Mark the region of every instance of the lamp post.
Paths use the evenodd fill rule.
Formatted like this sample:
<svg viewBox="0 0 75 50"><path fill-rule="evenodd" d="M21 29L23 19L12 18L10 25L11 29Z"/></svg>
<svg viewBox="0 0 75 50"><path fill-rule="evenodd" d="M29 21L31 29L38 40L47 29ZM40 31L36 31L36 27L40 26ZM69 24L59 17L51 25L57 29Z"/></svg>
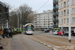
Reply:
<svg viewBox="0 0 75 50"><path fill-rule="evenodd" d="M71 42L71 0L69 0L69 42Z"/></svg>
<svg viewBox="0 0 75 50"><path fill-rule="evenodd" d="M22 22L22 15L20 11L20 30L21 32Z"/></svg>
<svg viewBox="0 0 75 50"><path fill-rule="evenodd" d="M62 12L61 23L61 33L63 36L63 10Z"/></svg>
<svg viewBox="0 0 75 50"><path fill-rule="evenodd" d="M6 28L8 28L8 21L7 19Z"/></svg>
<svg viewBox="0 0 75 50"><path fill-rule="evenodd" d="M16 13L17 15L17 28L19 28L19 18L18 13Z"/></svg>

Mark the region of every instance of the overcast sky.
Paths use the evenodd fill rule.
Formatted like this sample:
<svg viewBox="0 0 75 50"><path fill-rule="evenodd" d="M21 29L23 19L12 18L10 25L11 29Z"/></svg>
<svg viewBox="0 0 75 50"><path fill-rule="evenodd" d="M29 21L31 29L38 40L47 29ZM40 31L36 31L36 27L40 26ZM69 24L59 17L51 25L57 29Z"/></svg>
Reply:
<svg viewBox="0 0 75 50"><path fill-rule="evenodd" d="M29 6L32 7L32 9L33 11L37 11L38 10L39 13L42 12L43 10L52 10L53 9L53 0L49 0L49 1L48 0L0 0L0 1L10 4L13 8L18 8L20 5L23 5L23 4L28 4ZM38 10L45 2L46 4L40 10ZM47 1L48 1L48 2ZM47 3L46 2L47 2Z"/></svg>

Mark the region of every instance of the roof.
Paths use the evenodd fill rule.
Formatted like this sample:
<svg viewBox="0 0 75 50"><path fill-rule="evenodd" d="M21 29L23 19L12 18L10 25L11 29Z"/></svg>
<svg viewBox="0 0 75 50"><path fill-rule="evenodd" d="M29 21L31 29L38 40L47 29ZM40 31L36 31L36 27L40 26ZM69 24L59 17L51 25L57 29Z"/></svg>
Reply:
<svg viewBox="0 0 75 50"><path fill-rule="evenodd" d="M23 26L26 27L28 25L34 25L32 23L28 23Z"/></svg>
<svg viewBox="0 0 75 50"><path fill-rule="evenodd" d="M0 4L5 7L6 7L6 5L0 1Z"/></svg>

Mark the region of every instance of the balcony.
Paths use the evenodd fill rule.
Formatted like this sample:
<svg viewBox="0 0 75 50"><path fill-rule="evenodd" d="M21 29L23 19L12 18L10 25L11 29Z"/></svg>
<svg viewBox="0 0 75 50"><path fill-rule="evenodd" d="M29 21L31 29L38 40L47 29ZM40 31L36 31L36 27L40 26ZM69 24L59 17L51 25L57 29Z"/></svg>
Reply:
<svg viewBox="0 0 75 50"><path fill-rule="evenodd" d="M55 28L56 26L54 23L53 27Z"/></svg>
<svg viewBox="0 0 75 50"><path fill-rule="evenodd" d="M57 4L59 2L57 1L53 1L54 4Z"/></svg>
<svg viewBox="0 0 75 50"><path fill-rule="evenodd" d="M57 20L54 18L53 21L54 22Z"/></svg>
<svg viewBox="0 0 75 50"><path fill-rule="evenodd" d="M58 24L56 24L56 27L58 27Z"/></svg>
<svg viewBox="0 0 75 50"><path fill-rule="evenodd" d="M54 7L52 8L54 9L58 9L58 6Z"/></svg>
<svg viewBox="0 0 75 50"><path fill-rule="evenodd" d="M55 16L59 16L57 15L60 13L56 12L52 14Z"/></svg>
<svg viewBox="0 0 75 50"><path fill-rule="evenodd" d="M58 17L56 17L56 21L58 21Z"/></svg>

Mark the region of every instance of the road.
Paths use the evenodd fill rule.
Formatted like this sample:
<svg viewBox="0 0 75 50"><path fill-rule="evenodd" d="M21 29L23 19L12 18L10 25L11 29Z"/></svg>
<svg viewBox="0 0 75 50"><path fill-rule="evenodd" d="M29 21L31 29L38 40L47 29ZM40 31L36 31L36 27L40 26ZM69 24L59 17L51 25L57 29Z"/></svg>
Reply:
<svg viewBox="0 0 75 50"><path fill-rule="evenodd" d="M34 50L50 50L54 49L63 50L75 50L75 37L72 37L72 41L70 44L68 41L68 37L67 36L63 36L53 35L49 33L39 32L40 31L35 31L33 35L27 35L23 34L17 35L13 37L13 46L14 50L31 50L29 49Z"/></svg>
<svg viewBox="0 0 75 50"><path fill-rule="evenodd" d="M52 49L45 46L39 43L34 41L35 40L32 40L25 35L23 34L19 34L21 35L17 35L13 37L13 50L52 50ZM29 34L29 36L30 36L30 35Z"/></svg>

